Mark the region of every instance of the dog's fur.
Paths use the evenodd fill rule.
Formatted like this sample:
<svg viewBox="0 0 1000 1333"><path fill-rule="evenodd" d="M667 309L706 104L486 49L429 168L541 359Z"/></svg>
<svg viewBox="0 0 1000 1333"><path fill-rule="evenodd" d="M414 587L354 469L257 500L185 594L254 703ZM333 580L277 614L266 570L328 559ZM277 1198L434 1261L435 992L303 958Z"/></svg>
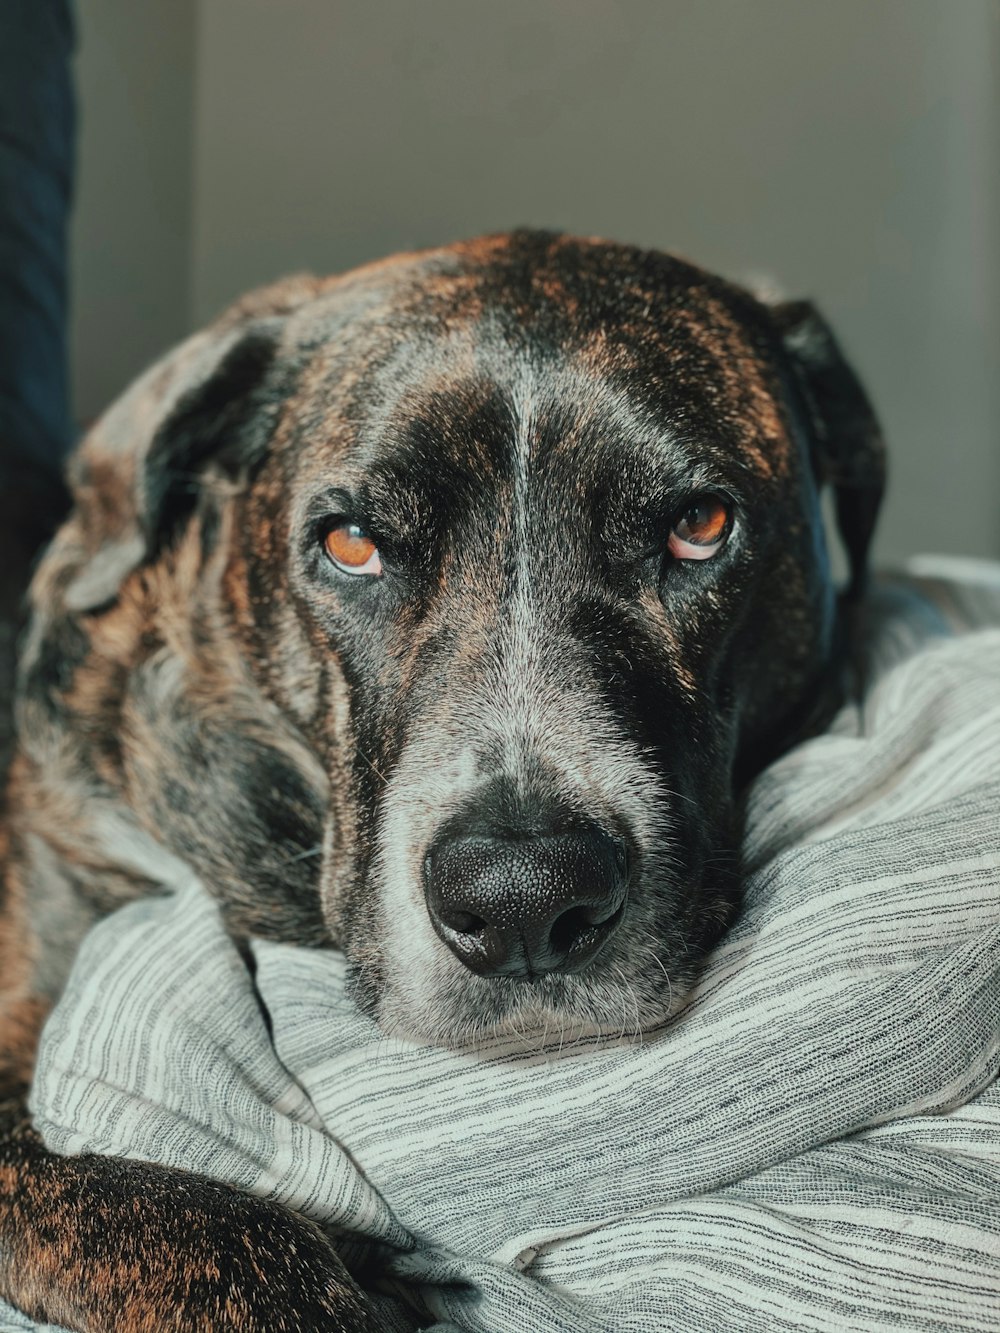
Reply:
<svg viewBox="0 0 1000 1333"><path fill-rule="evenodd" d="M100 421L71 465L75 507L36 573L18 700L19 742L8 785L0 932L0 1292L36 1316L86 1331L370 1329L370 1316L325 1239L301 1218L196 1177L108 1159L53 1159L33 1137L24 1108L38 1032L90 923L135 896L165 891L192 867L220 900L231 932L343 948L353 963L357 999L388 1030L451 1043L501 1028L615 1031L667 1017L738 899L739 789L770 757L823 722L836 698L845 641L827 564L818 492L832 481L856 598L884 477L882 440L866 399L821 320L806 304L772 306L675 258L602 242L523 232L388 261L333 280L296 279L250 296L151 370ZM430 928L421 867L433 838L473 811L480 828L516 827L525 838L582 818L613 831L629 848L628 898L621 927L588 969L533 978L473 976ZM671 559L666 538L688 498L709 491L732 507L729 541L710 561ZM355 518L377 540L385 574L373 579L339 573L323 555L323 535L337 514Z"/></svg>

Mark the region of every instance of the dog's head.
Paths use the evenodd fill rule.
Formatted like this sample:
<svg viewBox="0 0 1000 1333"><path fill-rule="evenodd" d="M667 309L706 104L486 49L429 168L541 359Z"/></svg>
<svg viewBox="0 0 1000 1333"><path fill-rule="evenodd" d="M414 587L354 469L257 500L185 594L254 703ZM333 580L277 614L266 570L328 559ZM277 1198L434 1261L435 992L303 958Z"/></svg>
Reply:
<svg viewBox="0 0 1000 1333"><path fill-rule="evenodd" d="M98 425L75 464L77 510L36 583L40 617L24 685L81 740L102 789L119 791L161 843L196 868L224 902L234 929L341 947L355 964L357 995L386 1028L453 1042L476 1030L544 1024L565 1030L643 1028L665 1017L736 902L739 786L814 719L829 694L838 623L820 512L820 486L833 482L857 594L882 483L882 445L868 404L825 327L807 305L774 307L673 257L601 242L526 232L399 258L329 281L298 280L250 298L149 373Z"/></svg>

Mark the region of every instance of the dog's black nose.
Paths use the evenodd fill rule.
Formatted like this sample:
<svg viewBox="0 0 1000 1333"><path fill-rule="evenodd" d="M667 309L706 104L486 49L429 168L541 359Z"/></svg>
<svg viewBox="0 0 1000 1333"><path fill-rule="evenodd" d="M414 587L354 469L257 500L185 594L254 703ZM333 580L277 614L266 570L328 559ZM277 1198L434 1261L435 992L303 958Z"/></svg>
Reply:
<svg viewBox="0 0 1000 1333"><path fill-rule="evenodd" d="M447 839L434 846L425 861L426 895L430 918L439 936L471 971L484 976L532 976L553 971L572 972L583 969L612 935L622 919L627 888L627 855L624 843L593 826L556 834L516 837L466 836Z"/></svg>

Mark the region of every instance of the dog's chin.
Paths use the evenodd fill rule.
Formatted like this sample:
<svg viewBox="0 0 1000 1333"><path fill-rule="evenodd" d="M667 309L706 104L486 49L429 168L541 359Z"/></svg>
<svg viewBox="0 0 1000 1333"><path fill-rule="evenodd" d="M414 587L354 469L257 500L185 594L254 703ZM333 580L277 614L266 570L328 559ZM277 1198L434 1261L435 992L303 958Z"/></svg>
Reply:
<svg viewBox="0 0 1000 1333"><path fill-rule="evenodd" d="M684 1006L693 976L663 973L658 979L629 980L622 974L596 972L573 975L552 975L531 979L479 978L465 972L449 977L446 985L438 984L424 994L414 993L414 987L387 985L381 996L364 995L362 985L355 986L355 997L386 1035L456 1050L497 1050L558 1051L586 1044L637 1043L672 1019Z"/></svg>

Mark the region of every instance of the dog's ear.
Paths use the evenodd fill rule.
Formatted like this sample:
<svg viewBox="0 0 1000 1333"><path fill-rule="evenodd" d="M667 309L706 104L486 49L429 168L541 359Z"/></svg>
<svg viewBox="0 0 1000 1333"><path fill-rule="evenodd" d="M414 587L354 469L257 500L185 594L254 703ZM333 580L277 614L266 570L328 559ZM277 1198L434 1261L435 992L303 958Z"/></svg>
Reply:
<svg viewBox="0 0 1000 1333"><path fill-rule="evenodd" d="M815 465L820 483L830 483L834 496L837 525L848 556L850 576L845 595L853 601L861 597L866 583L868 553L885 485L886 451L882 433L873 409L855 373L846 360L830 328L810 303L796 300L771 307L810 419Z"/></svg>
<svg viewBox="0 0 1000 1333"><path fill-rule="evenodd" d="M75 571L63 595L70 611L93 611L113 601L126 577L160 550L195 504L206 474L210 469L216 481L234 480L264 453L280 398L270 377L283 320L258 317L195 334L145 373L98 421L71 462L69 477L76 505L72 529Z"/></svg>

